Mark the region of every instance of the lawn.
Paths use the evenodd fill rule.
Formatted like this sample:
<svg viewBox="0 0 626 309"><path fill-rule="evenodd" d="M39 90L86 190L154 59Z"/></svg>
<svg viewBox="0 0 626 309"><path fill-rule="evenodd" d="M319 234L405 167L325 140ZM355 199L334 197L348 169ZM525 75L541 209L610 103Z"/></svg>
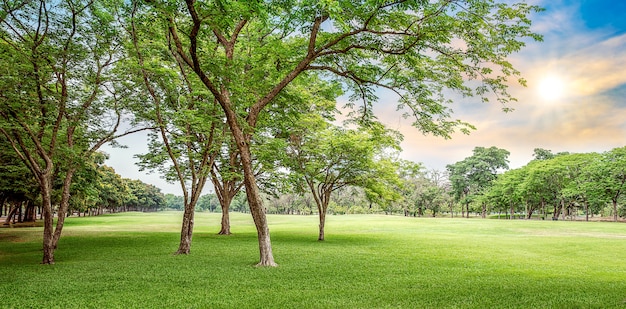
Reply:
<svg viewBox="0 0 626 309"><path fill-rule="evenodd" d="M325 242L317 242L317 217L268 215L274 253L279 268L256 268L258 253L255 230L249 215L232 213L232 236L218 236L220 218L218 214L197 213L191 256L173 256L178 244L181 212L131 213L81 218L68 218L55 258L57 263L51 266L39 265L41 258L41 228L0 228L0 282L1 308L626 308L626 223L426 218L368 215L330 216L327 221Z"/></svg>

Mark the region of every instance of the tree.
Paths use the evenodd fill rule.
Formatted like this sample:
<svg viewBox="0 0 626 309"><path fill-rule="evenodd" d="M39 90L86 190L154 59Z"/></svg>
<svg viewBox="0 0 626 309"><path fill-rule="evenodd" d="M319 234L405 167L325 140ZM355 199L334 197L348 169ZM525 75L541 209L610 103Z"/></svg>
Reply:
<svg viewBox="0 0 626 309"><path fill-rule="evenodd" d="M123 57L115 2L68 1L7 1L0 3L0 65L3 69L0 85L0 133L4 135L15 152L37 181L40 189L44 223L42 264L54 264L54 251L60 238L69 203L72 179L82 161L88 160L100 146L115 139L122 119L123 109L133 97L131 91L124 87L122 73L116 70L116 61ZM56 179L60 179L61 189L57 223L53 228L53 185Z"/></svg>
<svg viewBox="0 0 626 309"><path fill-rule="evenodd" d="M509 170L497 177L489 188L485 194L487 201L491 203L500 209L507 210L510 216L509 219L514 219L515 215L520 209L520 205L524 204L524 196L523 186L524 180L527 176L528 170L527 166L521 168Z"/></svg>
<svg viewBox="0 0 626 309"><path fill-rule="evenodd" d="M597 196L593 194L591 190L588 190L592 181L593 183L593 175L588 168L590 166L594 166L596 162L600 159L599 154L595 153L586 153L584 154L570 154L559 156L554 160L561 165L564 170L568 181L565 184L562 190L562 195L574 203L582 203L585 213L585 220L589 222L590 206L599 205Z"/></svg>
<svg viewBox="0 0 626 309"><path fill-rule="evenodd" d="M201 196L198 201L197 205L197 209L204 211L214 212L220 204L220 203L216 195L212 193L208 194L206 194Z"/></svg>
<svg viewBox="0 0 626 309"><path fill-rule="evenodd" d="M535 148L533 151L533 158L536 160L546 160L554 158L556 156L551 152L553 151L541 148Z"/></svg>
<svg viewBox="0 0 626 309"><path fill-rule="evenodd" d="M626 146L620 148L616 148L602 154L599 160L590 166L591 172L592 182L588 184L588 188L593 196L602 199L607 202L611 201L612 207L613 220L617 222L619 213L618 208L618 202L626 187Z"/></svg>
<svg viewBox="0 0 626 309"><path fill-rule="evenodd" d="M72 197L70 200L70 211L68 215L75 211L79 214L97 207L121 207L123 198L120 191L124 191L121 176L115 173L113 169L103 165L107 157L104 153L97 152L88 160L82 163L81 167L77 170L73 179L70 191Z"/></svg>
<svg viewBox="0 0 626 309"><path fill-rule="evenodd" d="M148 112L142 111L145 120L150 122L156 129L150 134L149 153L139 156L141 169L159 170L169 182L179 182L183 195L184 209L179 246L175 254L190 254L193 232L195 209L219 153L215 146L216 140L220 138L222 123L221 116L215 102L207 91L198 91L200 85L195 77L165 42L165 33L153 28L148 13L140 10L135 2L131 10L129 31L132 39L132 53L137 64L142 87L154 104L154 109L148 108Z"/></svg>
<svg viewBox="0 0 626 309"><path fill-rule="evenodd" d="M184 201L182 196L178 196L170 193L166 194L165 195L165 199L166 207L169 209L176 210L180 210L180 211L184 210Z"/></svg>
<svg viewBox="0 0 626 309"><path fill-rule="evenodd" d="M129 184L129 180L123 178L118 174L117 174L113 168L103 165L98 168L97 183L97 191L99 194L99 202L97 206L97 213L102 213L103 208L108 209L112 212L118 210L128 211L127 202L133 199L132 193Z"/></svg>
<svg viewBox="0 0 626 309"><path fill-rule="evenodd" d="M490 148L479 147L475 147L473 151L473 155L446 167L450 174L450 180L452 184L452 188L456 195L457 200L464 199L468 216L469 218L469 204L471 199L479 195L483 194L486 190L497 177L498 173L503 170L508 169L508 157L510 153L506 150L491 146ZM484 219L486 216L486 203L482 202L481 214Z"/></svg>
<svg viewBox="0 0 626 309"><path fill-rule="evenodd" d="M213 163L210 171L211 179L222 213L220 230L217 235L230 235L230 218L229 213L231 204L236 195L240 192L244 184L240 171L240 165L239 152L236 146L233 142L232 138L225 133L218 151L219 154Z"/></svg>
<svg viewBox="0 0 626 309"><path fill-rule="evenodd" d="M260 265L275 265L268 228L253 168L253 155L250 148L251 140L259 118L269 105L289 103L277 100L298 87L304 75L321 75L327 80L337 80L353 93L353 99L362 101L360 120L367 121L373 114L372 107L376 100L375 89L386 88L398 94L400 105L408 109L407 116L413 117L415 127L425 132L448 137L456 128L466 132L472 125L450 118L451 113L444 95L445 90L455 90L467 96L479 96L487 101L489 93L495 93L499 102L506 103L512 99L507 90L508 78L520 75L506 59L508 55L521 49L525 38L541 39L530 31L529 14L539 8L521 3L510 5L485 0L427 1L272 1L256 2L187 0L184 7L163 0L152 4L165 23L177 52L187 65L192 68L223 110L230 130L239 150L248 202L257 229L260 253ZM466 83L467 80L480 80L477 84Z"/></svg>
<svg viewBox="0 0 626 309"><path fill-rule="evenodd" d="M359 186L365 188L370 200L374 199L380 202L396 198L388 186L398 183L396 169L386 156L387 151L399 149L400 137L394 132L386 129L380 125L373 124L369 131L357 130L348 130L330 125L324 129L318 131L315 125L309 126L305 121L305 127L291 132L287 151L289 158L286 165L298 180L302 182L301 186L306 186L312 195L317 205L319 217L319 233L318 240L323 241L325 237L324 229L326 216L332 193L337 190L349 186ZM324 122L319 125L324 126Z"/></svg>
<svg viewBox="0 0 626 309"><path fill-rule="evenodd" d="M160 189L153 185L145 183L139 180L127 180L128 186L132 195L126 203L128 209L136 211L156 211L166 207L165 195L161 193Z"/></svg>
<svg viewBox="0 0 626 309"><path fill-rule="evenodd" d="M402 203L402 207L405 216L412 215L421 217L423 214L419 197L422 190L425 178L423 168L421 164L405 160L399 160L397 163L397 170L398 176L401 182L400 190L399 190L401 197L398 202Z"/></svg>
<svg viewBox="0 0 626 309"><path fill-rule="evenodd" d="M37 195L39 195L39 188L34 178L26 166L20 160L8 143L3 135L0 135L0 216L6 204L8 208L5 211L5 225L9 225L12 219L15 222L36 222L36 207ZM21 210L25 205L25 211Z"/></svg>

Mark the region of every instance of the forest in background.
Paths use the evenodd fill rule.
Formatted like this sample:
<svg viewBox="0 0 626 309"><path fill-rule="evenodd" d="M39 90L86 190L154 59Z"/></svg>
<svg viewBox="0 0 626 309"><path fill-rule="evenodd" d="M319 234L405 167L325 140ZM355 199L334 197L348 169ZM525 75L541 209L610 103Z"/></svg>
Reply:
<svg viewBox="0 0 626 309"><path fill-rule="evenodd" d="M622 172L626 159L626 148L617 148L604 153L587 153L579 154L565 152L554 154L549 150L538 148L534 150L534 159L525 166L515 169L508 169L507 160L508 153L505 149L476 147L472 156L450 165L443 171L428 169L422 165L404 161L404 167L413 167L412 171L398 169L400 185L393 189L399 194L394 199L381 203L369 199L363 187L349 186L334 191L328 209L328 214L382 214L421 217L473 217L513 219L535 219L592 220L615 221L626 216L625 197L621 194L626 180ZM136 180L122 178L111 168L103 164L105 155L100 153L98 160L86 165L84 170L78 173L71 193L72 197L68 216L96 215L126 211L143 211L184 210L183 196L163 193L155 186ZM4 225L31 222L41 218L40 195L36 184L19 162L4 161L0 173L0 190L1 214L4 218ZM315 215L318 211L312 196L308 192L279 191L264 190L263 195L267 214ZM218 196L214 193L200 195L195 207L196 211L222 212ZM232 200L228 210L247 213L249 209L244 191L239 191ZM273 184L267 188L277 188L279 184Z"/></svg>

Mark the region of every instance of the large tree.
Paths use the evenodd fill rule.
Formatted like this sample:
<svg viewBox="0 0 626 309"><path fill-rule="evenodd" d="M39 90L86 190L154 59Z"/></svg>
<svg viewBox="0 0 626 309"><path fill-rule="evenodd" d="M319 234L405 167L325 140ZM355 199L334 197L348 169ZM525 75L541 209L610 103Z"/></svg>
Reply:
<svg viewBox="0 0 626 309"><path fill-rule="evenodd" d="M452 118L444 93L449 89L467 96L478 96L487 101L490 91L502 103L512 100L507 91L510 78L519 75L506 57L523 47L525 38L540 39L530 29L529 15L538 8L522 3L508 5L487 0L389 1L245 1L204 1L186 0L184 5L167 1L151 2L168 28L169 38L186 64L191 67L222 108L231 132L239 150L248 202L258 233L261 265L275 265L271 247L269 230L253 169L253 156L250 145L259 117L271 104L285 104L288 100L276 101L302 85L302 75L321 75L327 80L338 80L353 93L353 99L362 103L359 109L363 121L373 115L373 103L377 101L375 89L386 88L397 94L401 105L413 119L413 125L422 131L447 136L457 128L468 130L472 126ZM476 79L478 83L466 83Z"/></svg>
<svg viewBox="0 0 626 309"><path fill-rule="evenodd" d="M72 178L82 162L88 160L99 147L115 138L122 121L122 108L133 95L121 82L125 79L115 68L118 60L123 57L121 44L116 2L71 0L43 1L3 1L0 6L0 66L3 70L0 82L0 133L4 135L18 156L29 169L39 185L42 201L44 223L42 264L54 264L54 249L60 237L69 203ZM61 188L57 225L53 227L53 204L52 195L53 185L58 178Z"/></svg>

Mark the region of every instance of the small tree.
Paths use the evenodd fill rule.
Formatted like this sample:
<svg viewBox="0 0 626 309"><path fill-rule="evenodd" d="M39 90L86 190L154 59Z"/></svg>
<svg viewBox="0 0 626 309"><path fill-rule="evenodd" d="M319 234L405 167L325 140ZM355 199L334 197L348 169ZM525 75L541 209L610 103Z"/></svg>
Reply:
<svg viewBox="0 0 626 309"><path fill-rule="evenodd" d="M289 158L286 165L311 193L317 205L319 217L319 235L318 240L323 241L325 237L324 229L326 216L332 193L337 190L349 186L359 186L365 188L370 198L382 202L396 197L387 185L398 183L396 168L385 156L390 149L399 150L399 136L381 126L373 126L368 130L349 130L330 125L319 131L309 131L304 128L298 133L294 132L290 135L288 151Z"/></svg>

